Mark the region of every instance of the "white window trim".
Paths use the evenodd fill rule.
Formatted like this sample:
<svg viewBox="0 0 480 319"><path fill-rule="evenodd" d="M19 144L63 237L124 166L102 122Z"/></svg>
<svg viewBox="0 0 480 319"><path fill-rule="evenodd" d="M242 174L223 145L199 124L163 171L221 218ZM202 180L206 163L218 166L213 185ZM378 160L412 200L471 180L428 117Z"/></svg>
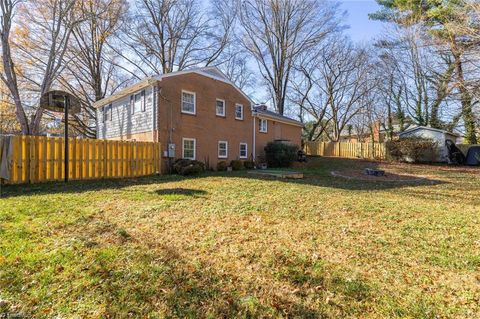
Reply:
<svg viewBox="0 0 480 319"><path fill-rule="evenodd" d="M218 158L222 158L223 159L228 158L228 141L218 141L217 153L218 157ZM220 145L221 143L225 143L226 147L226 154L224 155L220 155Z"/></svg>
<svg viewBox="0 0 480 319"><path fill-rule="evenodd" d="M194 92L183 90L182 89L181 102L181 113L195 115L196 113L196 93ZM193 104L194 108L193 112L183 110L183 94L185 93L193 95Z"/></svg>
<svg viewBox="0 0 480 319"><path fill-rule="evenodd" d="M235 107L235 119L238 120L243 120L244 118L244 106L241 104L236 104ZM238 106L240 106L242 111L241 113L241 117L237 117L237 113L236 110Z"/></svg>
<svg viewBox="0 0 480 319"><path fill-rule="evenodd" d="M240 143L239 146L239 157L240 159L244 159L248 158L248 144L246 143ZM241 149L242 145L245 145L245 156L242 156L241 153Z"/></svg>
<svg viewBox="0 0 480 319"><path fill-rule="evenodd" d="M262 129L262 125L259 124L260 128L259 126L259 132L264 133L268 133L268 120L266 119L259 119L260 123L263 121L265 122L265 129Z"/></svg>
<svg viewBox="0 0 480 319"><path fill-rule="evenodd" d="M226 115L226 104L225 100L221 99L216 99L216 102L220 102L219 101L223 102L223 114L219 114L217 109L217 105L215 103L215 111L217 116L225 117Z"/></svg>
<svg viewBox="0 0 480 319"><path fill-rule="evenodd" d="M194 138L182 138L182 158L185 159L195 160L196 158L196 139ZM193 141L194 145L193 150L193 156L192 158L188 157L189 158L185 157L185 151L184 142L187 141Z"/></svg>

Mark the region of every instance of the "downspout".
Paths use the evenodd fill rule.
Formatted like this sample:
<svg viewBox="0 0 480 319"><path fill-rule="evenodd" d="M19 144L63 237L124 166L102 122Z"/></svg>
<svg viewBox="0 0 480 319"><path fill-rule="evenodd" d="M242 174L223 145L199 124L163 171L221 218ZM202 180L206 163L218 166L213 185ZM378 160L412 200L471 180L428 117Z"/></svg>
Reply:
<svg viewBox="0 0 480 319"><path fill-rule="evenodd" d="M153 95L152 102L152 129L153 127L152 134L152 141L157 142L158 142L158 134L156 134L157 124L157 108L159 107L157 104L158 99L157 98L157 92L158 94L157 86L153 84L152 85L152 97Z"/></svg>
<svg viewBox="0 0 480 319"><path fill-rule="evenodd" d="M253 157L253 161L257 160L256 159L256 128L255 130L256 124L256 112L254 111L252 112L253 128L253 149L252 153Z"/></svg>

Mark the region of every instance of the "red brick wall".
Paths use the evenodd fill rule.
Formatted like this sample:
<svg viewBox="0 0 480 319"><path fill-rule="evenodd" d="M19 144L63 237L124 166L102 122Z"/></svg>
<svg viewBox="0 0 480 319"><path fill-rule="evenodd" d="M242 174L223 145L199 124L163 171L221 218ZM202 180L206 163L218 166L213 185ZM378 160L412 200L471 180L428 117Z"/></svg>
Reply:
<svg viewBox="0 0 480 319"><path fill-rule="evenodd" d="M258 119L252 117L250 101L231 85L227 83L194 73L188 73L164 78L158 84L158 122L156 131L132 134L126 138L142 141L159 140L162 145L162 157L167 150L169 142L175 144L175 158L182 158L182 138L196 138L196 159L203 162L208 162L211 168L216 168L218 161L229 161L240 158L240 143L248 143L248 159L253 157L253 130L255 126L256 142L256 156L261 155L266 144L270 141L277 139L287 139L300 146L301 141L301 128L276 121L268 120L268 133L259 133ZM196 93L196 115L181 113L181 100L182 90ZM218 157L218 141L228 141L228 158L222 158ZM224 118L216 115L216 99L225 100L226 113ZM244 105L244 113L243 120L235 120L235 107L236 103ZM163 170L167 171L169 160L163 156Z"/></svg>
<svg viewBox="0 0 480 319"><path fill-rule="evenodd" d="M279 139L292 141L291 142L296 145L301 146L301 132L302 128L298 126L290 125L285 123L267 119L267 129L268 127L267 133L259 132L259 119L256 119L256 155L261 157L264 156L264 148L268 142Z"/></svg>
<svg viewBox="0 0 480 319"><path fill-rule="evenodd" d="M196 138L196 159L202 161L208 161L211 167L215 168L218 161L223 160L230 161L239 157L239 143L247 143L249 157L252 152L253 140L251 104L244 96L229 84L194 73L163 78L159 85L161 89L159 102L159 134L163 149L166 150L170 139L176 146L176 158L182 157L182 138ZM181 113L181 90L196 92L196 115ZM228 141L228 159L218 159L218 141ZM225 117L216 116L216 98L225 100L226 111ZM236 103L244 105L244 120L236 120L234 112Z"/></svg>

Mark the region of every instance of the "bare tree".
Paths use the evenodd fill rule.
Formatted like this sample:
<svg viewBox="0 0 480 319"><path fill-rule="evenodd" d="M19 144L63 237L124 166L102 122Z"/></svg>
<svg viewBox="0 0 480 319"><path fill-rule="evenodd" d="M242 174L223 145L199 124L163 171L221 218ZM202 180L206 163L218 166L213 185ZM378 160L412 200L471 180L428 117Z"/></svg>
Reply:
<svg viewBox="0 0 480 319"><path fill-rule="evenodd" d="M310 61L303 61L297 68L296 76L291 85L291 92L289 97L293 104L298 105L300 112L299 117L302 122L307 122L305 126L306 136L307 141L316 141L323 135L331 120L331 117L328 117L328 101L321 90L323 84L319 78L317 60Z"/></svg>
<svg viewBox="0 0 480 319"><path fill-rule="evenodd" d="M377 66L378 76L382 80L378 86L378 90L387 109L389 114L395 114L400 125L400 130L404 130L406 117L410 118L416 125L429 126L445 129L454 127L460 119L461 112L455 103L453 96L455 88L454 77L455 65L451 54L447 51L439 51L432 44L432 38L424 35L417 27L413 26L409 28L398 28L391 31L387 37L377 43L376 47L380 49L380 61ZM388 118L387 130L392 138L393 130L391 124L394 119Z"/></svg>
<svg viewBox="0 0 480 319"><path fill-rule="evenodd" d="M345 130L353 118L373 102L371 93L377 85L371 70L373 69L371 55L367 49L355 46L347 39L334 39L328 43L315 54L312 59L304 61L299 68L301 73L294 82L292 86L293 93L291 101L304 110L306 118L314 120L314 129L308 138L316 140L321 134L325 134L330 141L338 141L341 133Z"/></svg>
<svg viewBox="0 0 480 319"><path fill-rule="evenodd" d="M20 132L20 128L15 112L15 106L9 97L8 90L2 82L0 85L0 134L12 134Z"/></svg>
<svg viewBox="0 0 480 319"><path fill-rule="evenodd" d="M476 124L477 141L480 140L480 3L475 0L466 0L466 10L461 12L460 19L453 20L449 21L451 27L454 32L463 36L467 40L468 45L463 47L464 51L464 56L463 61L466 66L467 70L466 72L468 76L465 80L466 89L471 92L472 98L472 116ZM469 112L467 108L467 117Z"/></svg>
<svg viewBox="0 0 480 319"><path fill-rule="evenodd" d="M274 107L278 113L284 114L287 91L293 69L302 54L315 47L329 34L339 29L338 10L338 5L316 0L245 0L240 3L240 20L243 30L242 42L258 64L259 69L266 85L274 102Z"/></svg>
<svg viewBox="0 0 480 319"><path fill-rule="evenodd" d="M218 66L232 82L234 82L239 88L243 90L247 90L253 87L256 84L254 72L249 68L248 63L249 59L247 55L243 51L242 53L242 48L238 48L237 46L233 46L233 48L229 48L224 54L225 57L222 59L222 63Z"/></svg>
<svg viewBox="0 0 480 319"><path fill-rule="evenodd" d="M16 111L15 112L19 122L22 128L22 132L25 134L29 133L29 124L21 101L16 72L14 63L12 57L11 41L10 37L15 10L21 0L14 1L10 0L3 0L0 2L1 14L1 28L0 32L1 36L2 54L2 69L1 78L11 95L14 102Z"/></svg>
<svg viewBox="0 0 480 319"><path fill-rule="evenodd" d="M26 1L0 0L1 14L1 39L3 72L0 77L7 87L16 108L16 114L23 134L32 135L39 133L40 124L44 110L38 105L39 97L49 90L66 64L64 60L66 51L73 27L77 21L74 11L75 0L36 0ZM16 26L15 33L12 34L12 25ZM19 17L14 22L14 17Z"/></svg>
<svg viewBox="0 0 480 319"><path fill-rule="evenodd" d="M123 64L128 66L122 66L133 76L139 78L155 74L163 74L198 66L206 66L216 62L231 39L236 13L234 9L227 0L214 0L209 13L202 13L201 5L198 0L137 0L135 8L131 13L129 23L125 24L125 29L121 40L129 50L116 50L124 57Z"/></svg>
<svg viewBox="0 0 480 319"><path fill-rule="evenodd" d="M104 98L107 94L111 94L119 87L123 85L125 80L122 76L121 71L115 67L117 56L111 48L117 44L113 42L115 33L119 31L122 20L127 8L126 0L93 0L85 2L78 2L76 8L80 15L86 18L73 28L72 39L66 54L70 62L65 73L61 77L61 84L78 97L82 102L82 112L74 115L76 120L73 124L83 136L96 137L96 113L92 103Z"/></svg>
<svg viewBox="0 0 480 319"><path fill-rule="evenodd" d="M461 112L466 140L474 145L477 141L475 117L473 112L475 105L474 92L476 88L471 86L471 80L469 52L471 48L478 41L475 32L468 31L478 29L478 17L475 18L475 9L477 2L472 0L458 1L425 1L421 0L409 1L380 0L376 1L384 8L370 15L374 19L393 22L404 27L418 26L421 31L436 41L430 44L440 50L448 51L451 56L454 69L453 77L455 81L456 100L461 104Z"/></svg>

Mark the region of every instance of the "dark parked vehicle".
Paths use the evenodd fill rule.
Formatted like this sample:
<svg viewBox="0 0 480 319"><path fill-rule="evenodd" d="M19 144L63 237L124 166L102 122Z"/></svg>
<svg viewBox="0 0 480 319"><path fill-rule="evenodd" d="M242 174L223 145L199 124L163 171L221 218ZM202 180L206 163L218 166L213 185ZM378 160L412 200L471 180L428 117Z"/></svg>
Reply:
<svg viewBox="0 0 480 319"><path fill-rule="evenodd" d="M479 166L480 166L480 146L473 146L468 149L468 150L465 163L466 165Z"/></svg>

